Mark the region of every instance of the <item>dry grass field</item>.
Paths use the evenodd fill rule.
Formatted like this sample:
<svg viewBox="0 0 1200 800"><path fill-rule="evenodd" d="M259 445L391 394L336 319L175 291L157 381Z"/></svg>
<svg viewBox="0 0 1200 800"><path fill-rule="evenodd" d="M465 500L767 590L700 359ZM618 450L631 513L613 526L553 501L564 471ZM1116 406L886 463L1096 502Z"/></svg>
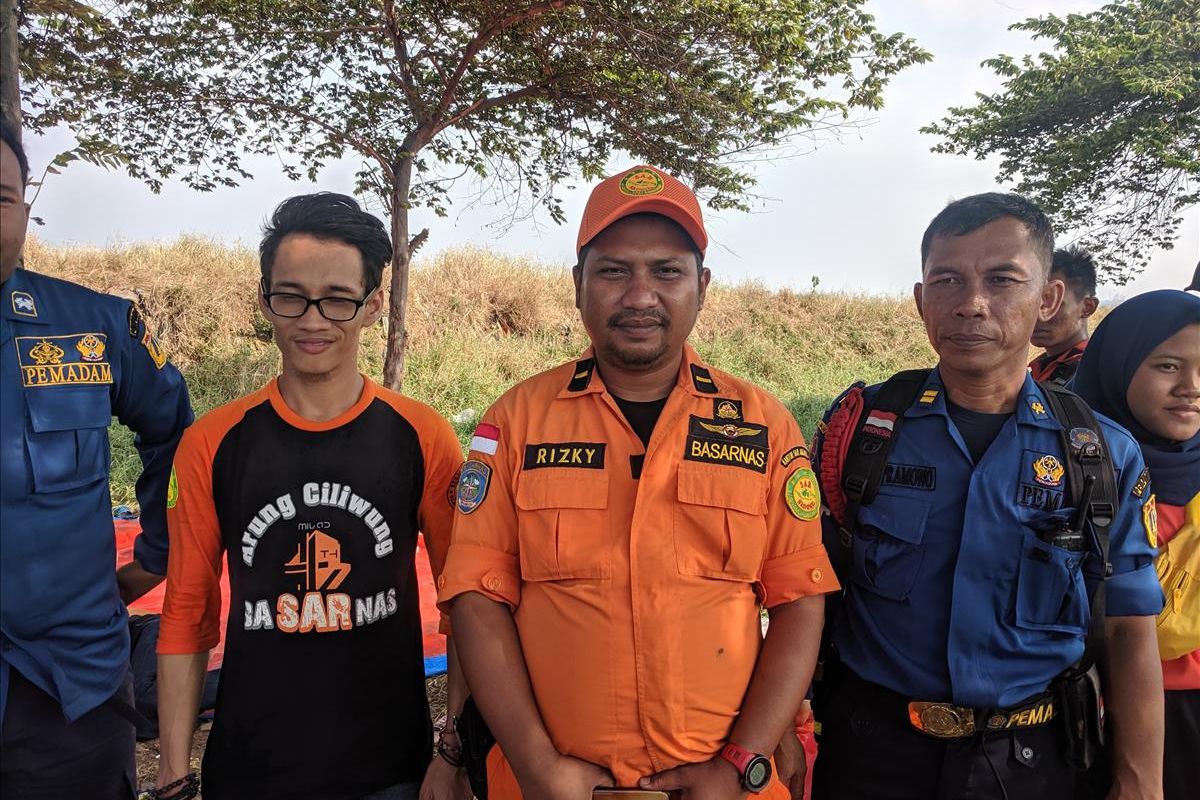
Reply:
<svg viewBox="0 0 1200 800"><path fill-rule="evenodd" d="M465 442L477 418L461 413L469 409L479 414L513 383L580 354L587 342L574 307L569 271L565 265L540 264L476 248L459 248L417 260L412 277L408 327L410 338L404 391L450 417L459 416L455 427ZM714 282L691 342L709 362L771 390L797 416L807 436L832 398L854 379L880 380L900 368L931 364L933 358L911 300L768 288L756 283L728 283L714 260ZM256 307L255 295L258 271L256 252L190 237L174 241L93 247L51 247L31 239L26 245L27 268L83 283L101 291L139 298L165 347L186 376L197 415L260 386L276 373L278 361L269 326ZM113 501L133 505L132 484L140 467L129 432L113 424ZM379 378L385 334L382 324L367 333L361 355L362 371Z"/></svg>

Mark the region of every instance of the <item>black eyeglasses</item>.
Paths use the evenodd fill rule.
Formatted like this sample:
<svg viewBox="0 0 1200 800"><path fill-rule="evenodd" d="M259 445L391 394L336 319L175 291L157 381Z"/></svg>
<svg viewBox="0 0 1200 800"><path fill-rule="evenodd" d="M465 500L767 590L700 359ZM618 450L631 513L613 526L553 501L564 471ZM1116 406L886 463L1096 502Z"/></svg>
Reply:
<svg viewBox="0 0 1200 800"><path fill-rule="evenodd" d="M316 305L321 316L330 321L350 321L357 315L359 310L376 290L372 290L360 300L338 297L309 298L298 294L286 292L264 292L263 297L272 313L278 316L288 318L298 318L304 316L311 305Z"/></svg>

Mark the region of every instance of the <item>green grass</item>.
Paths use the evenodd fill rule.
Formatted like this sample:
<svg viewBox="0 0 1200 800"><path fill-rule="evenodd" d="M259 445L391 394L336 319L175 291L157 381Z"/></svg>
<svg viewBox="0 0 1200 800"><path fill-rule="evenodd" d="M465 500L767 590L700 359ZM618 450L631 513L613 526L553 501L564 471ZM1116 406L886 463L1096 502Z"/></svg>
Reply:
<svg viewBox="0 0 1200 800"><path fill-rule="evenodd" d="M567 268L500 256L482 249L464 248L445 252L420 263L411 278L405 393L430 404L453 423L465 445L479 415L503 392L520 380L577 356L588 344L576 312ZM769 289L757 283L716 284L712 287L691 342L709 363L768 389L787 405L808 437L831 400L853 380L879 381L901 368L933 364L933 357L910 300ZM27 266L106 291L140 298L159 337L186 378L197 415L260 387L278 371L278 352L270 341L270 329L255 305L257 267L254 252L192 238L170 242L91 248L50 248L34 240L27 245ZM133 486L141 467L130 433L116 423L111 427L113 504L135 505ZM380 379L385 333L381 324L365 332L359 364L365 373Z"/></svg>

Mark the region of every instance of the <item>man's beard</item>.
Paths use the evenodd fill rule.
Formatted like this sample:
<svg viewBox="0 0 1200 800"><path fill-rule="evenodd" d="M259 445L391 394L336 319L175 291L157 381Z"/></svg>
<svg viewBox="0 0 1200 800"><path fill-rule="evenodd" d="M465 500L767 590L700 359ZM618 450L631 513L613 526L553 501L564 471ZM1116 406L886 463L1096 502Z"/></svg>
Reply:
<svg viewBox="0 0 1200 800"><path fill-rule="evenodd" d="M613 338L606 341L601 349L610 362L626 368L639 369L653 366L666 354L668 346L666 335L670 328L671 320L666 314L658 310L643 312L628 310L612 315L607 322L608 330L614 330L627 321L635 319L643 320L652 319L660 325L661 336L658 346L650 350L640 348L626 349L618 347Z"/></svg>

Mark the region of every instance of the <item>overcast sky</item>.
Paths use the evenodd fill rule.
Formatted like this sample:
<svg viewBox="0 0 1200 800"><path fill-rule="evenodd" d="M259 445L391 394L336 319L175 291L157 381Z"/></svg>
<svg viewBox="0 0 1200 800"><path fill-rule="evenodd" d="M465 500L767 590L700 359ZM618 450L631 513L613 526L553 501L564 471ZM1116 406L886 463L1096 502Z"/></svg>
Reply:
<svg viewBox="0 0 1200 800"><path fill-rule="evenodd" d="M894 293L908 292L919 271L919 239L930 218L950 199L997 188L995 162L929 153L935 139L917 132L921 126L940 118L950 105L970 104L974 91L995 90L999 81L979 63L998 53L1022 54L1034 48L1026 35L1005 30L1011 22L1046 13L1087 12L1103 4L1079 0L881 0L871 4L883 32L904 31L935 55L932 63L902 72L885 91L885 106L866 126L846 133L840 140L826 139L815 152L758 167L756 193L764 197L751 212L708 212L707 223L712 241L708 261L718 281L758 279L769 285L810 288L813 275L820 279L820 289ZM247 163L256 179L240 187L201 194L171 183L157 196L136 180L78 162L47 181L33 213L47 222L34 232L47 242L102 244L198 234L223 241L256 245L262 220L283 197L314 190L351 191L355 161L340 162L325 169L316 184L288 182L272 158ZM502 230L495 224L504 211L494 207L463 208L474 187L464 181L448 219L417 209L411 220L412 229L431 228L429 252L460 244L484 245L502 253L533 256L551 265L572 261L576 227L587 193L585 188L566 194L567 226L556 226L545 217ZM1186 216L1173 250L1157 252L1147 272L1126 287L1101 287L1103 297L1120 297L1151 289L1184 286L1200 254L1200 210L1193 208ZM42 138L29 137L26 143L35 175L57 153L74 145L69 133L61 132Z"/></svg>

